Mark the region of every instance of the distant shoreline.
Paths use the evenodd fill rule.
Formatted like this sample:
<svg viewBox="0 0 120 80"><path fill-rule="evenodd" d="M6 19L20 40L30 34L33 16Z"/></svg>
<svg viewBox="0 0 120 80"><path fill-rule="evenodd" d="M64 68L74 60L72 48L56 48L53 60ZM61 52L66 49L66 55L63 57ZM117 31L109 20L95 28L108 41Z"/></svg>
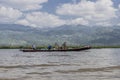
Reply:
<svg viewBox="0 0 120 80"><path fill-rule="evenodd" d="M120 46L94 46L91 48L95 49L106 48L120 48Z"/></svg>
<svg viewBox="0 0 120 80"><path fill-rule="evenodd" d="M32 49L32 47L30 46L0 46L0 49ZM92 46L91 45L92 49L96 49L107 48L120 48L120 46ZM46 49L48 47L46 46L38 46L35 48L40 49ZM68 46L68 48L80 48L84 46L82 46ZM53 45L53 47L54 47L54 46Z"/></svg>

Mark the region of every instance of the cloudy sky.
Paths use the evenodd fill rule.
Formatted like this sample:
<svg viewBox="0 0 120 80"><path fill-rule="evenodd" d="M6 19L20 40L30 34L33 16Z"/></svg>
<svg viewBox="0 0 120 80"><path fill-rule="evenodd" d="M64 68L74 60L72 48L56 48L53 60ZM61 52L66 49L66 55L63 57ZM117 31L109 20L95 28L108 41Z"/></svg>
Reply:
<svg viewBox="0 0 120 80"><path fill-rule="evenodd" d="M19 24L27 26L43 28L48 27L56 27L64 25L78 25L97 26L109 26L120 25L120 0L0 0L0 24Z"/></svg>

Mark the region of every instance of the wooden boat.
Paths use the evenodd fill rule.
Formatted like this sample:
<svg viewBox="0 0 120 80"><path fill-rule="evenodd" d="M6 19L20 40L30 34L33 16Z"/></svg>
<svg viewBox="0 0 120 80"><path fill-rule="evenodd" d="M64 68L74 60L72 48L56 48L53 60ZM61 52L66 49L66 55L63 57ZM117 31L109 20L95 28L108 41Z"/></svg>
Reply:
<svg viewBox="0 0 120 80"><path fill-rule="evenodd" d="M74 51L81 51L90 49L92 47L87 46L86 47L80 48L71 49L63 50L47 50L35 49L22 49L19 51L28 52L61 52Z"/></svg>

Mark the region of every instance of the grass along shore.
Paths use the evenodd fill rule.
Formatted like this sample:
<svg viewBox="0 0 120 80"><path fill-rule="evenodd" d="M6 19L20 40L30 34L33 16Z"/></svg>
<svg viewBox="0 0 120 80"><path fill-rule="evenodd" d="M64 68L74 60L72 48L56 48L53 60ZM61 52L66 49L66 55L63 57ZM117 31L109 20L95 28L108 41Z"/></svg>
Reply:
<svg viewBox="0 0 120 80"><path fill-rule="evenodd" d="M32 47L30 46L0 46L0 49L32 49ZM107 48L120 48L120 46L90 46L94 49ZM36 46L37 49L46 49L48 47L46 46ZM85 46L68 46L68 48L80 48ZM53 47L54 49L54 46Z"/></svg>

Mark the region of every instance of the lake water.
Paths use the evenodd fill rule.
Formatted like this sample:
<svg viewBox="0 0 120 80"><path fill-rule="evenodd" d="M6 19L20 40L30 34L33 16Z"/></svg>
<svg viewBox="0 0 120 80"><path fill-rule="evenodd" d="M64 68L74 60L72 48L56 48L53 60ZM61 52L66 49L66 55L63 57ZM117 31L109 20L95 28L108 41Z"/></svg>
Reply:
<svg viewBox="0 0 120 80"><path fill-rule="evenodd" d="M26 52L27 53L22 52L17 49L1 49L0 52L0 80L120 80L120 49L92 49L84 51L78 52L35 52L37 53L31 52L32 53Z"/></svg>

